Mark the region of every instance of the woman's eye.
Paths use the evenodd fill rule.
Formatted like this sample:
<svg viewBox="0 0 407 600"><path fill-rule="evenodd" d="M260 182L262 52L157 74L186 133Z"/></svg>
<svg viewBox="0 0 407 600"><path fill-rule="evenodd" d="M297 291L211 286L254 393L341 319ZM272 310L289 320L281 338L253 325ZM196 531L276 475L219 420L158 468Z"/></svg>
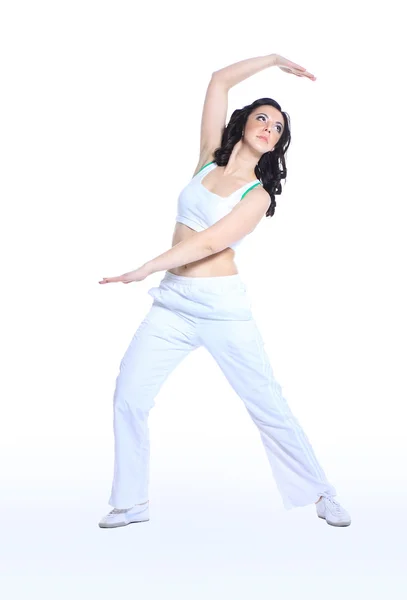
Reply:
<svg viewBox="0 0 407 600"><path fill-rule="evenodd" d="M282 131L282 127L281 125L277 125L278 131L280 134ZM263 116L265 115L260 115L256 118L259 119L263 119L265 122L266 118Z"/></svg>

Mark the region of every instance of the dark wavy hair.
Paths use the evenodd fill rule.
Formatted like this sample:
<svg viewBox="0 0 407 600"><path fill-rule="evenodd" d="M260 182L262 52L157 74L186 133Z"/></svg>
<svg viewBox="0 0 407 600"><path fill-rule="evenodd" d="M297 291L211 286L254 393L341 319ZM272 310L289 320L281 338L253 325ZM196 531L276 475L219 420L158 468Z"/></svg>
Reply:
<svg viewBox="0 0 407 600"><path fill-rule="evenodd" d="M213 154L215 162L218 166L225 166L228 162L229 158L236 143L241 139L248 117L258 106L265 105L271 105L280 111L284 120L284 130L273 151L269 151L263 154L260 159L255 168L255 175L261 181L262 185L270 195L271 201L270 205L266 213L266 217L274 215L276 205L275 196L281 194L282 189L281 184L281 180L286 178L287 172L285 156L291 141L290 120L289 115L281 110L281 106L274 100L270 98L262 98L256 100L251 104L235 110L232 114L228 123L222 131L221 146L216 149Z"/></svg>

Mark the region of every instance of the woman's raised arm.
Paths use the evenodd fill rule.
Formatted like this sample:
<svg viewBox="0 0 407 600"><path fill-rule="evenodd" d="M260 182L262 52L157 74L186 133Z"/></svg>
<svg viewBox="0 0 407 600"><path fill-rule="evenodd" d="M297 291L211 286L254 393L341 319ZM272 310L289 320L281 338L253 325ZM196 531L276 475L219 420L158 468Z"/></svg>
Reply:
<svg viewBox="0 0 407 600"><path fill-rule="evenodd" d="M247 59L232 64L213 73L213 77L216 77L228 90L232 87L251 76L271 66L279 66L283 71L303 77L304 76L314 80L316 78L303 67L277 54L273 54Z"/></svg>
<svg viewBox="0 0 407 600"><path fill-rule="evenodd" d="M203 107L201 123L199 160L195 170L194 175L207 163L211 161L213 153L221 144L221 139L226 119L228 104L228 92L231 87L253 75L271 66L277 66L285 72L301 77L307 77L313 80L317 79L303 67L277 54L269 55L246 59L232 64L214 72L208 85Z"/></svg>

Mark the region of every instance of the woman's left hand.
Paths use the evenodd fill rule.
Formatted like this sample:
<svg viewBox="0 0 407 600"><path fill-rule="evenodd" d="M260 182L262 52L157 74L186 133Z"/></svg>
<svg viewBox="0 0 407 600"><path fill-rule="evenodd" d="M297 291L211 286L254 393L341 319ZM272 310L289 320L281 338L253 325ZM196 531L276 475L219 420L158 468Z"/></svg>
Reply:
<svg viewBox="0 0 407 600"><path fill-rule="evenodd" d="M276 54L275 57L275 66L278 66L281 70L290 74L293 74L299 77L306 77L314 81L316 80L316 77L312 74L308 72L305 68L291 61L280 55Z"/></svg>
<svg viewBox="0 0 407 600"><path fill-rule="evenodd" d="M114 277L103 278L103 280L98 283L103 284L113 282L121 282L127 284L127 283L136 282L144 280L147 276L151 274L144 264L143 266L133 271Z"/></svg>

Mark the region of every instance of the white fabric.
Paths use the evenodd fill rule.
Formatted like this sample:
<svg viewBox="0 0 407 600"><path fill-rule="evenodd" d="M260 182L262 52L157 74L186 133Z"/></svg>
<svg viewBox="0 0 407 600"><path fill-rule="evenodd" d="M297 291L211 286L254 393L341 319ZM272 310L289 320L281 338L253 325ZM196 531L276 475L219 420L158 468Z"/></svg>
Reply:
<svg viewBox="0 0 407 600"><path fill-rule="evenodd" d="M240 200L242 196L250 187L259 182L258 178L244 185L229 196L224 198L213 193L206 189L202 183L202 180L209 172L217 167L216 163L212 162L195 175L187 185L181 192L178 198L176 221L184 224L196 231L202 231L211 226L229 213ZM241 239L230 245L232 249L236 250L244 238Z"/></svg>
<svg viewBox="0 0 407 600"><path fill-rule="evenodd" d="M117 508L123 508L148 501L149 465L150 451L148 417L156 396L168 376L192 350L204 346L217 362L232 387L244 403L249 414L259 431L284 506L288 509L313 503L322 495L336 495L335 489L328 481L301 426L291 412L271 368L262 337L253 318L246 288L239 275L216 277L182 277L166 272L158 287L150 288L149 293L154 299L152 306L136 331L121 361L114 396L114 426L115 446L114 477L109 504Z"/></svg>

